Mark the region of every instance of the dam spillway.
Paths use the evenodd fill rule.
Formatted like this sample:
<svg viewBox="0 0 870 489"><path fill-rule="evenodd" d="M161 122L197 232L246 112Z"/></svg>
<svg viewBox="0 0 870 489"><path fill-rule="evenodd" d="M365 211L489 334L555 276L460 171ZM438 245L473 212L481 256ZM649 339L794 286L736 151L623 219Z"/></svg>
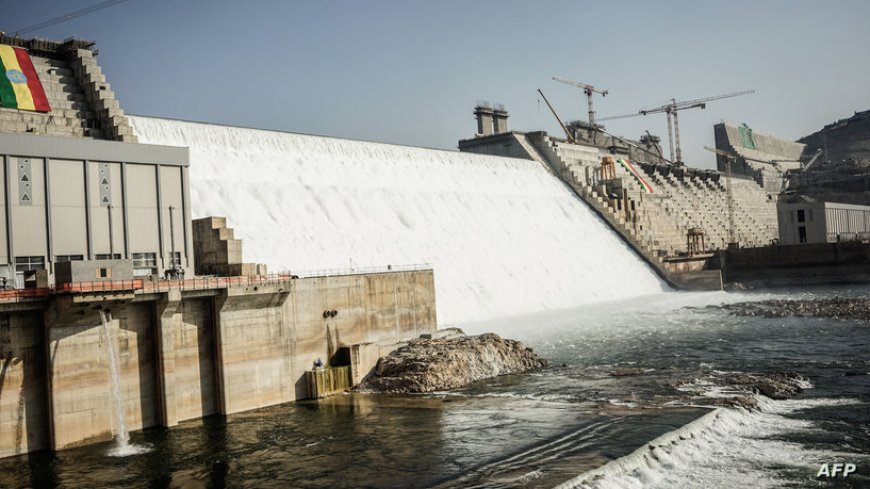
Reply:
<svg viewBox="0 0 870 489"><path fill-rule="evenodd" d="M663 283L586 205L538 162L508 158L146 117L130 117L140 142L190 148L191 205L194 216L226 215L246 244L246 253L252 261L267 263L272 271L288 271L375 266L389 264L430 263L436 272L437 312L441 324L484 320L644 295L662 291Z"/></svg>

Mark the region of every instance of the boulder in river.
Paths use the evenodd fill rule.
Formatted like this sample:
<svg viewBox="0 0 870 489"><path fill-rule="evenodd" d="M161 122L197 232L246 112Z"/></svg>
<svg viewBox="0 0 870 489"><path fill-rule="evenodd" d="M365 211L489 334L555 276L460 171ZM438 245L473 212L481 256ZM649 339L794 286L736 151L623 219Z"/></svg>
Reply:
<svg viewBox="0 0 870 489"><path fill-rule="evenodd" d="M379 360L374 370L359 386L358 390L401 393L421 393L458 388L480 380L543 368L548 363L519 341L504 339L492 332L475 336L456 335L451 337L415 339Z"/></svg>

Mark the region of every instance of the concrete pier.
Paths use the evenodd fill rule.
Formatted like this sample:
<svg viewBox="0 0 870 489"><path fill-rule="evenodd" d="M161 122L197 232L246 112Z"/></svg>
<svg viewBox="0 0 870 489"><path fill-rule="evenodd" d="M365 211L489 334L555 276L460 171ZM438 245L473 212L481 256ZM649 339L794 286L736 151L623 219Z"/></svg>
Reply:
<svg viewBox="0 0 870 489"><path fill-rule="evenodd" d="M161 292L117 292L51 295L0 301L0 458L45 449L62 449L113 438L116 428L112 408L106 336L102 332L100 309L111 317L108 326L119 348L122 398L127 426L131 431L157 425L168 426L214 414L230 414L310 397L305 375L318 357L328 364L340 349L359 352L368 345L411 338L436 329L433 271L413 271L301 278L251 285L194 290L171 289ZM376 356L354 354L353 378L358 379L374 366Z"/></svg>

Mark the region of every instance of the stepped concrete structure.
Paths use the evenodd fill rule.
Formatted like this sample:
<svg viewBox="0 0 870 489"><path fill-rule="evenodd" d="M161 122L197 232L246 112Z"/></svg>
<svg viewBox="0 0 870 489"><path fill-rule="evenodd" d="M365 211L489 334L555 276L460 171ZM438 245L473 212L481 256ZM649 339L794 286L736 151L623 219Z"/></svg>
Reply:
<svg viewBox="0 0 870 489"><path fill-rule="evenodd" d="M752 178L768 192L780 192L784 186L784 175L787 171L799 169L801 158L805 150L805 144L785 140L772 136L756 132L744 124L738 126L725 122L714 125L716 148L737 157L732 164L732 173ZM717 161L719 171L725 172L725 158L720 156Z"/></svg>
<svg viewBox="0 0 870 489"><path fill-rule="evenodd" d="M532 159L544 165L565 182L667 280L678 287L697 288L721 288L720 278L711 276L719 271L702 270L715 251L726 249L730 242L730 220L725 177L719 172L653 162L630 161L625 153L626 164L616 164L622 156L614 148L574 143L539 132L507 131L497 134L459 141L459 151ZM739 246L764 246L775 242L779 236L777 220L777 192L766 190L752 179L741 175L732 179L734 238ZM611 159L604 171L603 159Z"/></svg>
<svg viewBox="0 0 870 489"><path fill-rule="evenodd" d="M36 72L46 94L51 110L47 113L32 112L0 107L0 132L37 134L129 142L136 142L136 137L133 133L129 122L96 60L97 53L93 42L71 39L61 42L7 36L0 34L0 44L27 49Z"/></svg>
<svg viewBox="0 0 870 489"><path fill-rule="evenodd" d="M193 245L196 258L196 275L243 276L267 276L267 268L266 264L242 263L242 240L234 237L233 229L227 227L225 217L208 217L193 220Z"/></svg>

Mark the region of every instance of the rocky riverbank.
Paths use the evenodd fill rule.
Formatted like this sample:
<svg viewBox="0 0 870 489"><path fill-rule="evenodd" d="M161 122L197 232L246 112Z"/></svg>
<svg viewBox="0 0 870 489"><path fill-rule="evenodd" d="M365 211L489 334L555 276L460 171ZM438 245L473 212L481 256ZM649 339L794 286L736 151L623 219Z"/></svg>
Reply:
<svg viewBox="0 0 870 489"><path fill-rule="evenodd" d="M771 300L755 302L743 302L710 307L719 307L739 316L782 317L818 317L840 319L855 319L870 321L870 298L831 298L829 299L801 300Z"/></svg>
<svg viewBox="0 0 870 489"><path fill-rule="evenodd" d="M548 363L519 341L504 339L492 332L475 336L467 336L457 330L456 334L443 337L415 339L379 360L374 370L356 389L364 391L403 393L421 393L459 388L477 381L503 375L516 374L542 368Z"/></svg>

